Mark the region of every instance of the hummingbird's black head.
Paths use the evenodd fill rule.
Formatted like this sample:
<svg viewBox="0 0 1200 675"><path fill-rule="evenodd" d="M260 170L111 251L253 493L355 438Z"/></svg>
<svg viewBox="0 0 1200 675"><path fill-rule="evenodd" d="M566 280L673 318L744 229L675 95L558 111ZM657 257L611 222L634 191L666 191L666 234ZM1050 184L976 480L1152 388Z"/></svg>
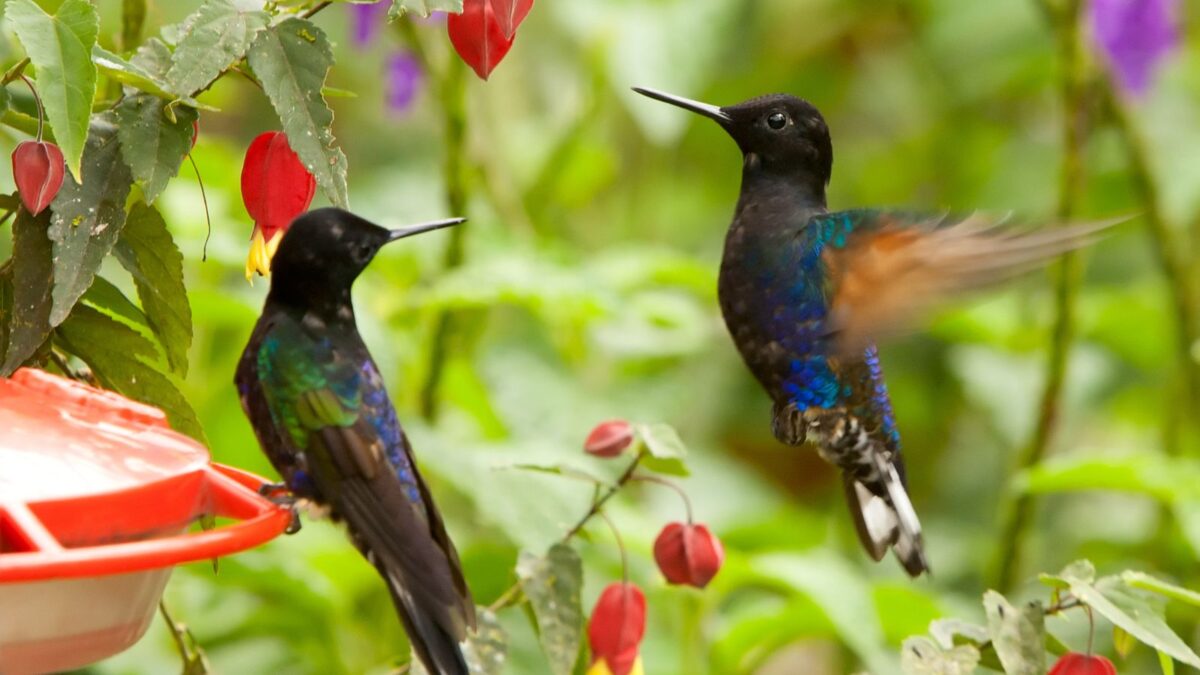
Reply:
<svg viewBox="0 0 1200 675"><path fill-rule="evenodd" d="M736 142L743 153L746 171L792 176L806 182L815 182L823 190L831 178L833 154L829 130L823 117L813 105L797 97L786 94L772 94L751 99L731 106L719 107L648 89L634 87L638 93L700 114L717 121Z"/></svg>
<svg viewBox="0 0 1200 675"><path fill-rule="evenodd" d="M271 261L272 282L270 296L275 299L305 306L342 303L349 304L349 290L354 281L385 244L413 235L461 223L463 218L448 219L394 230L381 227L345 210L331 207L312 210L298 217L291 223Z"/></svg>

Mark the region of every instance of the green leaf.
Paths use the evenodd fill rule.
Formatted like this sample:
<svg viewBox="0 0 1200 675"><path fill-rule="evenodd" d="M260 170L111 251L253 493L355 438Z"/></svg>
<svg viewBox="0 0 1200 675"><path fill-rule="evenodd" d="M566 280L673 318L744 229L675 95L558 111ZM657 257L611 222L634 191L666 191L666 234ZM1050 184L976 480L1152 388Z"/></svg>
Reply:
<svg viewBox="0 0 1200 675"><path fill-rule="evenodd" d="M554 544L543 558L523 551L516 568L524 595L529 601L535 618L541 645L549 663L550 671L558 675L569 675L576 661L581 643L583 619L581 596L583 578L581 559L574 549L565 544Z"/></svg>
<svg viewBox="0 0 1200 675"><path fill-rule="evenodd" d="M1200 667L1200 657L1172 631L1160 614L1138 591L1127 586L1115 577L1105 577L1094 585L1081 582L1073 583L1070 590L1073 595L1101 615L1145 644L1193 667Z"/></svg>
<svg viewBox="0 0 1200 675"><path fill-rule="evenodd" d="M388 20L393 21L408 12L415 12L427 18L433 11L442 11L456 14L463 12L463 0L392 0L388 13Z"/></svg>
<svg viewBox="0 0 1200 675"><path fill-rule="evenodd" d="M183 278L182 256L158 211L142 202L138 202L132 208L115 249L117 258L133 277L140 301L150 325L163 347L171 367L180 376L186 375L188 366L187 356L192 339L192 316Z"/></svg>
<svg viewBox="0 0 1200 675"><path fill-rule="evenodd" d="M67 166L75 180L81 180L81 159L89 129L88 125L96 84L96 69L91 60L91 51L96 41L98 30L97 12L87 0L64 0L53 17L47 14L31 0L7 0L7 17L37 71L37 85L45 110L47 120L64 155Z"/></svg>
<svg viewBox="0 0 1200 675"><path fill-rule="evenodd" d="M989 590L984 594L983 602L988 621L988 628L992 643L1007 675L1043 675L1046 671L1044 646L1044 612L1040 604L1035 602L1027 603L1019 610L1012 606L1002 594Z"/></svg>
<svg viewBox="0 0 1200 675"><path fill-rule="evenodd" d="M169 90L158 67L151 63L152 70L143 66L136 55L133 61L128 61L98 45L92 49L92 60L99 70L112 79L130 88L147 93L171 103L181 103L192 108L208 110L218 110L211 106L199 103L193 98L179 95ZM151 39L139 49L138 56L144 53L151 59L164 57L157 49L165 50L166 65L169 66L170 52L166 45L156 39Z"/></svg>
<svg viewBox="0 0 1200 675"><path fill-rule="evenodd" d="M1121 576L1122 580L1131 587L1149 591L1163 595L1169 598L1187 603L1196 606L1200 606L1200 593L1161 580L1142 572L1136 571L1125 571Z"/></svg>
<svg viewBox="0 0 1200 675"><path fill-rule="evenodd" d="M197 118L197 111L186 107L176 109L173 122L165 116L163 103L159 98L145 94L124 97L115 112L122 156L130 168L135 179L141 184L145 201L150 205L166 186L168 181L177 174L182 161L191 147L192 124Z"/></svg>
<svg viewBox="0 0 1200 675"><path fill-rule="evenodd" d="M336 145L331 129L333 114L320 93L327 74L333 62L331 47L323 31L307 20L290 18L258 35L248 54L249 64L259 79L279 118L290 145L335 206L348 209L346 177L347 163L345 155Z"/></svg>
<svg viewBox="0 0 1200 675"><path fill-rule="evenodd" d="M50 316L51 325L56 326L64 321L79 298L90 285L97 270L117 239L126 218L124 206L132 181L129 169L122 160L116 131L107 118L101 118L93 127L84 152L82 185L68 176L50 207L53 212L49 233L53 246L54 273L53 306Z"/></svg>
<svg viewBox="0 0 1200 675"><path fill-rule="evenodd" d="M137 50L129 61L131 67L151 78L154 82L159 83L166 89L166 76L172 65L172 52L169 46L160 39L152 37L144 42Z"/></svg>
<svg viewBox="0 0 1200 675"><path fill-rule="evenodd" d="M1112 637L1114 648L1117 654L1123 659L1127 658L1137 644L1137 640L1133 636L1123 629L1118 626L1113 626Z"/></svg>
<svg viewBox="0 0 1200 675"><path fill-rule="evenodd" d="M1174 660L1169 655L1159 650L1157 653L1161 671L1164 675L1174 675L1175 670L1174 665Z"/></svg>
<svg viewBox="0 0 1200 675"><path fill-rule="evenodd" d="M635 428L649 455L642 460L643 466L655 472L686 477L689 473L683 461L687 454L686 447L674 428L664 423L638 424Z"/></svg>
<svg viewBox="0 0 1200 675"><path fill-rule="evenodd" d="M267 26L270 17L263 11L242 11L229 0L207 0L197 11L185 19L186 31L180 39L172 56L172 64L166 75L166 81L176 94L190 96L207 87L228 67L243 58L258 34Z"/></svg>
<svg viewBox="0 0 1200 675"><path fill-rule="evenodd" d="M144 313L116 286L98 274L94 279L92 284L82 297L80 302L84 302L114 318L119 318L137 327L144 327L149 331L148 321Z"/></svg>
<svg viewBox="0 0 1200 675"><path fill-rule="evenodd" d="M929 634L944 648L950 648L958 644L965 642L977 645L982 645L990 640L987 628L957 618L943 618L932 621L929 625Z"/></svg>
<svg viewBox="0 0 1200 675"><path fill-rule="evenodd" d="M43 211L37 218L21 207L13 223L12 286L12 312L8 327L7 351L0 372L1 376L8 376L30 357L45 341L51 330L49 319L52 307L51 291L53 280L52 247L46 233L49 223L49 211Z"/></svg>
<svg viewBox="0 0 1200 675"><path fill-rule="evenodd" d="M194 411L172 381L151 364L158 355L153 343L129 327L86 305L77 305L67 320L55 330L55 338L68 351L83 360L91 369L103 386L129 397L159 407L166 413L173 428L204 443L204 436Z"/></svg>
<svg viewBox="0 0 1200 675"><path fill-rule="evenodd" d="M903 644L901 655L901 669L904 675L969 675L975 671L980 659L980 654L977 647L967 644L948 649L944 649L932 640L923 636L915 636L906 639Z"/></svg>
<svg viewBox="0 0 1200 675"><path fill-rule="evenodd" d="M1057 589L1068 589L1074 584L1078 583L1091 584L1095 579L1095 566L1088 560L1082 559L1074 561L1066 566L1057 575L1053 575L1044 573L1039 575L1039 582Z"/></svg>

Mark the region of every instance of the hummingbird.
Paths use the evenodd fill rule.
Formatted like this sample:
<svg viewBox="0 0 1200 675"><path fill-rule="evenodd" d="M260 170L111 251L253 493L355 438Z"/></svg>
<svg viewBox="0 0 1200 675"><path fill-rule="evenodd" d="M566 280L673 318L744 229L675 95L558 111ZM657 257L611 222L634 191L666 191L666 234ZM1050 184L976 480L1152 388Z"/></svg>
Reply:
<svg viewBox="0 0 1200 675"><path fill-rule="evenodd" d="M241 404L266 455L280 474L289 499L301 499L329 509L332 519L346 522L352 542L383 577L417 657L433 675L465 675L469 672L460 644L475 627L475 607L461 570L458 555L413 457L413 450L398 420L378 368L357 330L350 286L385 244L463 222L459 217L390 231L342 209L323 207L294 219L271 261L271 286L261 315L240 358L235 377Z"/></svg>
<svg viewBox="0 0 1200 675"><path fill-rule="evenodd" d="M964 291L992 285L1043 264L1059 254L1089 243L1108 223L1021 230L982 216L954 217L884 209L827 210L826 193L833 165L832 139L825 119L813 104L789 94L764 95L732 106L720 107L637 86L634 91L714 120L734 139L744 158L740 193L726 238L718 279L718 298L724 321L746 365L772 399L772 430L778 441L795 447L809 442L823 459L841 469L844 491L860 542L873 559L879 562L890 548L910 577L930 572L919 520L908 494L899 432L881 365L876 341L912 328L913 317L937 302Z"/></svg>

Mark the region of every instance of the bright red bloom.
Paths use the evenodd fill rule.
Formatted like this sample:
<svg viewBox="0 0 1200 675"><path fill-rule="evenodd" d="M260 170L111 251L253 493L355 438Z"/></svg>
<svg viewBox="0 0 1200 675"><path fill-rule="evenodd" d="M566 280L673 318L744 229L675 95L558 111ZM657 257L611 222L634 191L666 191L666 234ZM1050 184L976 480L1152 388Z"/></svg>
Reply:
<svg viewBox="0 0 1200 675"><path fill-rule="evenodd" d="M724 551L721 543L704 524L686 524L675 522L665 526L654 543L654 554L656 562L669 583L690 585L699 588L704 588L718 572L724 560Z"/></svg>
<svg viewBox="0 0 1200 675"><path fill-rule="evenodd" d="M17 145L12 155L13 174L20 198L25 207L31 214L36 215L42 211L51 203L61 187L64 179L65 166L63 153L57 145L43 141L25 141Z"/></svg>
<svg viewBox="0 0 1200 675"><path fill-rule="evenodd" d="M270 272L270 260L287 228L296 217L307 210L314 196L316 187L315 178L305 167L289 145L286 134L276 131L262 133L253 140L247 151L241 174L241 189L245 208L255 223L250 253L246 265L246 276L249 281L257 270L260 275L268 276Z"/></svg>
<svg viewBox="0 0 1200 675"><path fill-rule="evenodd" d="M505 57L512 45L516 30L531 8L534 0L464 0L462 13L449 15L447 23L449 37L456 51L467 64L471 66L480 78L486 80L499 62Z"/></svg>
<svg viewBox="0 0 1200 675"><path fill-rule="evenodd" d="M588 638L594 664L602 660L613 675L630 675L638 658L638 648L645 632L646 606L644 595L636 585L627 582L610 584L602 592L593 609L588 626Z"/></svg>
<svg viewBox="0 0 1200 675"><path fill-rule="evenodd" d="M1117 675L1117 671L1111 661L1103 656L1091 655L1070 652L1060 657L1050 670L1048 675Z"/></svg>
<svg viewBox="0 0 1200 675"><path fill-rule="evenodd" d="M584 450L589 454L600 457L609 458L618 456L628 447L632 444L634 437L633 429L627 421L617 419L603 422L597 425L589 434L584 444Z"/></svg>

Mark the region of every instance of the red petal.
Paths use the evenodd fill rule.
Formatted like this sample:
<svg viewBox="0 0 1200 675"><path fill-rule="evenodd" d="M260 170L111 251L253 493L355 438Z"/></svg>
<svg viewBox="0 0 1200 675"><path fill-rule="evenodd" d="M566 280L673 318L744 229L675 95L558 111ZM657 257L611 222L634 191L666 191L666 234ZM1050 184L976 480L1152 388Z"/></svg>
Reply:
<svg viewBox="0 0 1200 675"><path fill-rule="evenodd" d="M612 583L603 590L593 610L588 626L588 637L594 660L604 659L613 675L628 675L637 659L638 647L644 635L646 610L645 597L637 586L631 583Z"/></svg>
<svg viewBox="0 0 1200 675"><path fill-rule="evenodd" d="M12 155L13 175L22 203L31 214L36 215L45 209L53 200L63 183L65 167L63 154L57 145L42 141L24 141L17 146Z"/></svg>
<svg viewBox="0 0 1200 675"><path fill-rule="evenodd" d="M1116 675L1116 670L1112 662L1103 656L1082 654L1073 652L1062 655L1049 671L1049 675Z"/></svg>
<svg viewBox="0 0 1200 675"><path fill-rule="evenodd" d="M241 177L242 196L247 211L258 227L262 229L265 239L270 240L275 232L286 229L293 219L308 209L315 194L315 179L288 144L286 134L272 130L256 137L247 150Z"/></svg>
<svg viewBox="0 0 1200 675"><path fill-rule="evenodd" d="M584 445L584 451L595 456L609 458L619 456L633 441L634 436L632 426L626 420L609 420L599 424L589 433Z"/></svg>
<svg viewBox="0 0 1200 675"><path fill-rule="evenodd" d="M528 14L533 4L533 0L489 0L493 12L505 38L511 40L515 34L516 30Z"/></svg>
<svg viewBox="0 0 1200 675"><path fill-rule="evenodd" d="M464 0L463 13L449 15L447 23L449 37L456 51L465 62L472 67L480 78L486 80L492 71L508 52L512 45L512 36L506 37L489 0Z"/></svg>
<svg viewBox="0 0 1200 675"><path fill-rule="evenodd" d="M670 584L685 584L700 588L705 587L718 572L724 560L724 550L719 540L703 524L687 525L678 522L668 524L660 533L654 544L654 556L660 570Z"/></svg>

